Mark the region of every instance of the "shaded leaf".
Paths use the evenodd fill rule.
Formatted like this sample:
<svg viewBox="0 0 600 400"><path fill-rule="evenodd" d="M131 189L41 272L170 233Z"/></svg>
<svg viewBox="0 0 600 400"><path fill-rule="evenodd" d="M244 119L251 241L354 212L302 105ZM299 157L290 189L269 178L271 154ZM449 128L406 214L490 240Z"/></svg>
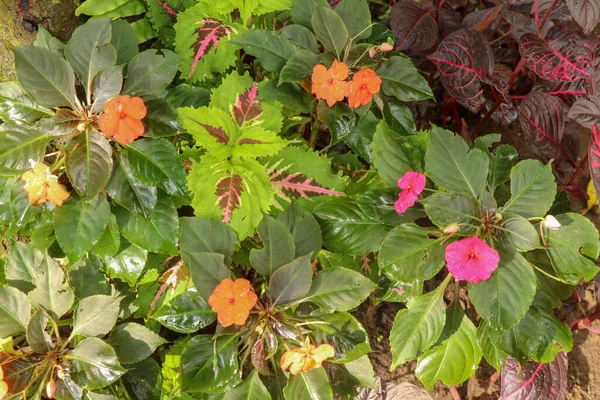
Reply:
<svg viewBox="0 0 600 400"><path fill-rule="evenodd" d="M4 274L7 284L25 293L31 291L34 287L33 281L39 272L39 268L45 257L43 253L24 243L16 241L10 243L10 249L4 267Z"/></svg>
<svg viewBox="0 0 600 400"><path fill-rule="evenodd" d="M267 71L274 72L279 72L296 49L294 44L277 32L268 30L259 29L255 29L229 41L231 43L244 49L245 52L256 57Z"/></svg>
<svg viewBox="0 0 600 400"><path fill-rule="evenodd" d="M201 252L182 252L181 255L185 265L189 271L195 286L202 297L206 300L211 295L217 285L223 280L231 277L231 272L224 264L224 257L222 254Z"/></svg>
<svg viewBox="0 0 600 400"><path fill-rule="evenodd" d="M141 214L145 216L150 216L157 202L158 194L156 187L145 185L136 178L131 171L126 154L121 153L114 159L116 160L114 169L106 188L108 194L116 203L132 212Z"/></svg>
<svg viewBox="0 0 600 400"><path fill-rule="evenodd" d="M0 286L0 295L3 300L0 305L0 337L5 338L19 334L24 334L27 330L27 326L30 320L31 307L27 296L17 289L7 286Z"/></svg>
<svg viewBox="0 0 600 400"><path fill-rule="evenodd" d="M265 216L257 228L257 232L263 244L263 249L251 249L249 259L253 268L265 277L270 277L272 273L284 265L290 263L295 257L295 244L292 236L284 224L276 220L269 216Z"/></svg>
<svg viewBox="0 0 600 400"><path fill-rule="evenodd" d="M414 53L422 52L429 49L436 43L438 36L438 26L432 12L426 9L418 3L412 0L400 0L392 8L390 14L390 26L395 35L396 39L395 48L400 51L404 51L408 50Z"/></svg>
<svg viewBox="0 0 600 400"><path fill-rule="evenodd" d="M35 287L28 295L29 300L34 308L47 311L51 317L57 320L69 311L74 301L74 293L66 279L65 274L61 267L50 256L46 256L40 264L36 275L33 280Z"/></svg>
<svg viewBox="0 0 600 400"><path fill-rule="evenodd" d="M149 49L137 55L130 60L128 64L128 74L121 94L134 96L145 95L161 95L162 93L171 82L177 72L177 62L179 58L176 54L171 51L163 49L160 56L155 49Z"/></svg>
<svg viewBox="0 0 600 400"><path fill-rule="evenodd" d="M311 19L311 26L317 37L325 49L335 53L337 59L341 59L341 55L344 48L350 39L350 35L344 22L340 15L327 6L328 7L317 7L313 13Z"/></svg>
<svg viewBox="0 0 600 400"><path fill-rule="evenodd" d="M273 300L273 307L277 304L285 304L298 299L306 295L309 291L311 287L312 275L312 265L310 260L310 256L303 256L288 263L275 270L271 276L269 282L269 289L270 295Z"/></svg>
<svg viewBox="0 0 600 400"><path fill-rule="evenodd" d="M584 127L591 128L594 123L599 124L600 122L600 96L596 95L588 98L581 98L574 102L569 111L568 117L575 120ZM599 14L600 16L600 9Z"/></svg>
<svg viewBox="0 0 600 400"><path fill-rule="evenodd" d="M292 376L288 380L288 384L284 387L285 400L303 400L307 399L316 400L333 400L333 394L324 368L316 368L307 372Z"/></svg>

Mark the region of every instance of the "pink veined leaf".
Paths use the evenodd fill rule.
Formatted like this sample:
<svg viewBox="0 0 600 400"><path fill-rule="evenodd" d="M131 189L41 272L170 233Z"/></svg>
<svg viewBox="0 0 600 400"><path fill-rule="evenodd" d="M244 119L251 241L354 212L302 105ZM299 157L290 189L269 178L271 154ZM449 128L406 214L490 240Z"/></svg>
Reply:
<svg viewBox="0 0 600 400"><path fill-rule="evenodd" d="M568 359L566 353L559 353L554 361L550 363L544 364L529 361L521 368L516 360L510 357L506 362L502 368L501 375L501 389L500 400L562 400L566 398L567 390L567 377Z"/></svg>
<svg viewBox="0 0 600 400"><path fill-rule="evenodd" d="M172 20L174 22L176 21L177 15L177 11L176 11L167 4L167 1L164 1L156 0L156 2L167 14Z"/></svg>
<svg viewBox="0 0 600 400"><path fill-rule="evenodd" d="M390 26L396 37L396 49L403 51L409 50L414 53L422 52L429 49L436 43L438 36L438 26L432 13L436 10L427 10L413 0L399 0L392 8L390 15Z"/></svg>
<svg viewBox="0 0 600 400"><path fill-rule="evenodd" d="M210 49L218 47L218 40L222 37L229 35L232 30L221 21L206 19L200 21L203 25L195 30L197 37L196 41L190 46L194 49L195 55L191 66L190 77L191 77L197 64L205 55Z"/></svg>
<svg viewBox="0 0 600 400"><path fill-rule="evenodd" d="M590 34L600 21L600 0L566 0L566 4L572 16L581 27L586 35Z"/></svg>
<svg viewBox="0 0 600 400"><path fill-rule="evenodd" d="M494 65L494 57L491 47L484 36L479 32L465 28L453 33L445 38L440 45L437 51L428 57L437 67L441 75L443 84L450 94L461 104L472 111L477 112L485 101L481 86L481 82L493 83L501 93L505 93L507 89L506 84L496 80L492 77Z"/></svg>
<svg viewBox="0 0 600 400"><path fill-rule="evenodd" d="M504 8L506 3L501 4L501 5L482 10L477 11L470 13L464 18L463 23L464 28L470 28L479 32L482 32L491 27L494 28L501 22L498 17Z"/></svg>
<svg viewBox="0 0 600 400"><path fill-rule="evenodd" d="M600 199L600 127L594 123L592 126L592 136L591 138L588 156L591 179L593 183L594 189L598 198Z"/></svg>
<svg viewBox="0 0 600 400"><path fill-rule="evenodd" d="M583 126L591 128L593 124L600 124L600 96L591 96L588 98L583 98L576 101L572 106L568 114L569 118L573 119Z"/></svg>
<svg viewBox="0 0 600 400"><path fill-rule="evenodd" d="M345 196L345 194L334 190L325 188L318 184L311 178L309 179L301 173L287 174L288 167L277 169L280 163L280 161L266 170L270 177L271 184L277 195L286 201L291 201L289 196L293 195L296 197L310 198L309 194L314 195Z"/></svg>
<svg viewBox="0 0 600 400"><path fill-rule="evenodd" d="M553 82L564 81L572 81L591 77L593 70L593 47L586 41L575 39L556 40L550 43L536 35L531 33L527 33L522 36L520 40L520 53L527 63L528 67L540 77Z"/></svg>
<svg viewBox="0 0 600 400"><path fill-rule="evenodd" d="M555 4L551 11L549 19L552 20L570 21L573 19L571 14L566 4L560 2ZM540 18L542 17L554 2L553 0L539 0L538 5Z"/></svg>
<svg viewBox="0 0 600 400"><path fill-rule="evenodd" d="M220 127L213 127L213 126L202 123L192 118L190 118L192 121L198 124L208 131L208 133L216 139L218 143L228 144L230 139L228 134Z"/></svg>
<svg viewBox="0 0 600 400"><path fill-rule="evenodd" d="M559 99L542 92L533 91L523 101L518 109L522 128L526 136L529 140L534 145L533 152L545 162L558 157L562 154L572 165L576 166L574 159L571 155L562 145L565 129L565 118L564 114L565 106Z"/></svg>
<svg viewBox="0 0 600 400"><path fill-rule="evenodd" d="M246 122L258 118L262 113L262 108L257 98L258 92L258 87L255 82L254 85L245 92L237 97L236 105L232 109L232 114L238 125L242 126Z"/></svg>
<svg viewBox="0 0 600 400"><path fill-rule="evenodd" d="M223 221L227 224L229 224L233 211L241 205L241 195L243 191L242 179L239 175L233 174L232 176L223 178L217 183L215 193L218 197L218 203L223 212Z"/></svg>

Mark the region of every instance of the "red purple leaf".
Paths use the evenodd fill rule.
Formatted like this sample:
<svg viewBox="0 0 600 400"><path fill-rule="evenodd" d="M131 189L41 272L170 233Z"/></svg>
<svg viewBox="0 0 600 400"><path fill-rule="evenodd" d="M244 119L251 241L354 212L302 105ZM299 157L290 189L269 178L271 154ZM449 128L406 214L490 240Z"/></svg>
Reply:
<svg viewBox="0 0 600 400"><path fill-rule="evenodd" d="M494 58L491 47L484 36L479 32L466 28L457 31L446 37L439 46L438 51L427 57L435 63L441 75L442 81L447 90L458 102L475 113L485 101L480 82L494 82L492 76L494 65Z"/></svg>
<svg viewBox="0 0 600 400"><path fill-rule="evenodd" d="M202 123L192 118L189 119L203 127L208 133L216 139L218 143L228 144L230 139L228 134L224 131L224 129L220 127L216 127Z"/></svg>
<svg viewBox="0 0 600 400"><path fill-rule="evenodd" d="M586 35L590 34L600 21L600 0L566 0L566 4L574 19L582 28Z"/></svg>
<svg viewBox="0 0 600 400"><path fill-rule="evenodd" d="M592 127L592 137L590 142L589 155L589 164L591 179L593 183L594 189L598 198L600 199L600 128L595 123Z"/></svg>
<svg viewBox="0 0 600 400"><path fill-rule="evenodd" d="M588 98L583 98L576 101L572 106L568 114L569 118L573 119L583 126L591 128L593 123L600 124L600 96L591 96Z"/></svg>
<svg viewBox="0 0 600 400"><path fill-rule="evenodd" d="M432 13L435 11L425 9L419 4L412 0L399 0L392 8L390 15L390 22L391 28L396 37L396 49L402 51L409 50L415 53L422 52L431 48L437 40L438 36L438 26Z"/></svg>
<svg viewBox="0 0 600 400"><path fill-rule="evenodd" d="M498 6L482 10L477 11L470 13L464 18L463 23L464 28L470 28L477 31L482 32L490 27L495 28L500 22L499 15L505 7L505 3ZM492 26L493 22L495 24Z"/></svg>
<svg viewBox="0 0 600 400"><path fill-rule="evenodd" d="M568 359L566 353L559 353L553 362L545 364L539 364L535 362L529 361L521 368L516 360L512 358L508 359L502 368L501 375L501 391L500 400L562 400L566 398L567 390L567 377Z"/></svg>
<svg viewBox="0 0 600 400"><path fill-rule="evenodd" d="M258 91L258 87L255 82L254 85L245 92L238 96L236 103L232 110L232 114L238 125L242 126L246 122L258 118L262 113L262 108L257 98Z"/></svg>
<svg viewBox="0 0 600 400"><path fill-rule="evenodd" d="M534 145L533 152L545 162L558 157L562 154L575 166L575 162L569 153L565 150L561 144L565 136L565 118L564 114L565 106L559 99L542 92L533 91L524 99L519 108L519 112L522 129L529 141Z"/></svg>
<svg viewBox="0 0 600 400"><path fill-rule="evenodd" d="M529 68L540 77L553 82L566 81L572 81L590 77L593 71L593 49L588 42L575 39L556 40L550 43L536 35L531 33L527 33L522 36L520 40L520 54L525 60Z"/></svg>
<svg viewBox="0 0 600 400"><path fill-rule="evenodd" d="M438 22L440 30L443 34L444 37L462 28L462 16L456 11L446 4L442 8L438 10Z"/></svg>
<svg viewBox="0 0 600 400"><path fill-rule="evenodd" d="M191 78L197 64L205 55L210 49L218 47L218 40L222 37L229 35L232 30L221 21L206 19L201 21L200 21L203 25L195 30L197 37L196 41L190 46L194 49L195 55L191 66L190 75Z"/></svg>
<svg viewBox="0 0 600 400"><path fill-rule="evenodd" d="M233 211L239 207L241 203L241 195L243 191L242 182L242 178L238 175L234 174L233 176L222 178L217 184L215 193L218 197L218 203L223 212L223 220L227 225L231 218Z"/></svg>
<svg viewBox="0 0 600 400"><path fill-rule="evenodd" d="M246 138L239 140L238 144L271 144L271 142L265 142L260 140L247 138Z"/></svg>

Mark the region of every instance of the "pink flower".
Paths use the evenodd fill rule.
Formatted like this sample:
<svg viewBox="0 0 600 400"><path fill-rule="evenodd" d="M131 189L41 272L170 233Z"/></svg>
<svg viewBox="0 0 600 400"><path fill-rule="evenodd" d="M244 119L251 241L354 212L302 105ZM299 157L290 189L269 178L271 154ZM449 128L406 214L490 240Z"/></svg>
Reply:
<svg viewBox="0 0 600 400"><path fill-rule="evenodd" d="M409 171L402 176L398 181L398 185L403 191L399 193L398 199L395 203L395 208L398 214L404 213L408 208L413 206L418 199L419 196L425 187L426 183L426 179L424 175L420 173L412 171Z"/></svg>
<svg viewBox="0 0 600 400"><path fill-rule="evenodd" d="M477 283L482 280L486 280L490 278L491 274L497 269L500 257L497 251L491 247L478 237L469 237L448 245L445 252L445 258L449 272L458 280L465 280L471 283Z"/></svg>

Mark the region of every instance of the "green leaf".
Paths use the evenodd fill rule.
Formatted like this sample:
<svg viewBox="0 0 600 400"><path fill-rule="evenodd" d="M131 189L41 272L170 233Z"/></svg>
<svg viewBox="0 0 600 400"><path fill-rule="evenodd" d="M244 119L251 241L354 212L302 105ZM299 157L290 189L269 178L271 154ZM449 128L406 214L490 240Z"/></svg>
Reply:
<svg viewBox="0 0 600 400"><path fill-rule="evenodd" d="M346 103L337 102L333 107L329 107L324 100L320 100L317 106L317 119L328 127L331 133L331 143L335 143L347 139L349 135L353 132L356 126L356 115L352 108L350 108Z"/></svg>
<svg viewBox="0 0 600 400"><path fill-rule="evenodd" d="M168 195L159 190L157 202L149 217L145 217L141 215L132 213L122 208L117 210L117 219L123 236L133 243L151 252L162 252L170 254L176 254L178 242L179 221L176 208Z"/></svg>
<svg viewBox="0 0 600 400"><path fill-rule="evenodd" d="M447 386L457 386L464 382L476 372L482 356L482 352L476 340L476 328L463 311L457 299L447 310L446 323L438 345L426 351L419 357L415 374L427 390L432 390L436 382L440 380Z"/></svg>
<svg viewBox="0 0 600 400"><path fill-rule="evenodd" d="M75 311L71 337L78 335L89 336L102 336L110 332L116 322L119 312L119 305L122 299L104 295L93 295L85 298L80 301Z"/></svg>
<svg viewBox="0 0 600 400"><path fill-rule="evenodd" d="M147 109L147 114L143 121L145 127L144 136L152 138L165 137L169 137L181 133L183 129L180 125L176 109L166 100L155 98L145 100L145 105Z"/></svg>
<svg viewBox="0 0 600 400"><path fill-rule="evenodd" d="M65 48L65 56L79 78L84 88L87 95L88 104L91 103L92 87L92 83L98 72L108 67L115 65L117 58L117 52L110 42L112 33L111 24L110 19L103 18L89 21L75 29L71 38Z"/></svg>
<svg viewBox="0 0 600 400"><path fill-rule="evenodd" d="M277 217L277 221L282 223L292 235L296 251L294 259L309 254L313 257L321 250L322 244L322 233L319 225L312 213L306 211L296 204L293 204Z"/></svg>
<svg viewBox="0 0 600 400"><path fill-rule="evenodd" d="M341 17L347 29L350 36L356 41L370 37L372 32L371 23L371 15L369 6L366 0L342 0L335 8L335 12Z"/></svg>
<svg viewBox="0 0 600 400"><path fill-rule="evenodd" d="M413 117L412 111L401 102L395 99L392 99L384 103L383 116L385 121L391 130L404 136L417 134L415 123Z"/></svg>
<svg viewBox="0 0 600 400"><path fill-rule="evenodd" d="M316 368L307 372L292 376L288 379L288 383L284 389L285 400L304 400L308 399L315 400L333 400L333 393L324 368Z"/></svg>
<svg viewBox="0 0 600 400"><path fill-rule="evenodd" d="M556 185L550 164L545 165L536 160L525 160L518 163L511 171L511 197L506 203L502 209L502 213L511 213L520 215L526 218L544 216L551 206L554 200L556 193Z"/></svg>
<svg viewBox="0 0 600 400"><path fill-rule="evenodd" d="M73 108L79 103L76 97L75 88L75 76L72 68L59 54L53 51L32 46L20 46L14 49L15 55L15 66L17 77L23 88L36 102L44 106L53 107L69 106Z"/></svg>
<svg viewBox="0 0 600 400"><path fill-rule="evenodd" d="M59 40L55 38L42 26L40 26L37 31L35 40L33 44L35 47L39 47L54 51L62 55L64 52L65 45Z"/></svg>
<svg viewBox="0 0 600 400"><path fill-rule="evenodd" d="M69 284L61 267L49 256L46 256L38 267L38 273L34 276L33 283L36 287L28 295L30 302L34 308L47 311L53 319L57 320L69 311L74 301L74 293Z"/></svg>
<svg viewBox="0 0 600 400"><path fill-rule="evenodd" d="M311 25L319 41L325 49L335 53L337 59L340 60L342 53L350 38L347 28L339 14L334 11L328 5L325 7L317 7L313 13L311 19Z"/></svg>
<svg viewBox="0 0 600 400"><path fill-rule="evenodd" d="M229 144L234 140L238 130L233 119L230 114L217 108L207 107L194 108L190 107L178 108L178 114L182 124L186 131L192 135L198 145L204 148L213 156L220 159L228 159L231 155L231 147Z"/></svg>
<svg viewBox="0 0 600 400"><path fill-rule="evenodd" d="M280 71L288 60L296 50L296 46L290 41L277 32L268 30L258 29L245 33L229 42L245 50L245 52L256 57L264 68L268 71L276 73Z"/></svg>
<svg viewBox="0 0 600 400"><path fill-rule="evenodd" d="M2 298L0 305L0 337L5 338L16 335L26 333L28 324L30 320L31 307L27 296L20 291L14 288L6 286L0 286L0 298Z"/></svg>
<svg viewBox="0 0 600 400"><path fill-rule="evenodd" d="M138 181L131 171L126 154L121 153L114 159L116 160L114 170L106 189L109 196L118 204L132 212L140 214L149 217L157 203L158 193L156 187L145 185Z"/></svg>
<svg viewBox="0 0 600 400"><path fill-rule="evenodd" d="M155 49L148 49L132 58L128 65L128 72L122 94L134 96L147 95L161 95L162 93L171 82L177 72L177 64L179 57L171 51L162 48L162 55L159 55Z"/></svg>
<svg viewBox="0 0 600 400"><path fill-rule="evenodd" d="M270 296L273 300L273 305L280 304L285 304L305 296L311 288L312 274L312 266L310 256L303 256L283 265L274 271L269 281L269 290Z"/></svg>
<svg viewBox="0 0 600 400"><path fill-rule="evenodd" d="M294 42L303 49L311 51L313 53L319 53L319 47L314 34L306 27L302 25L296 24L288 24L281 29L280 32L284 37ZM310 27L310 16L309 14L308 23ZM294 1L293 3L298 3L298 1Z"/></svg>
<svg viewBox="0 0 600 400"><path fill-rule="evenodd" d="M22 242L12 241L10 247L4 268L4 274L6 282L11 286L16 288L25 293L31 291L34 287L33 281L39 273L40 264L44 261L44 254L30 246Z"/></svg>
<svg viewBox="0 0 600 400"><path fill-rule="evenodd" d="M164 98L171 106L176 108L189 107L197 108L209 105L211 94L211 90L204 87L200 87L184 85L179 86L168 89Z"/></svg>
<svg viewBox="0 0 600 400"><path fill-rule="evenodd" d="M295 257L295 248L294 239L284 224L276 220L269 216L265 216L258 226L257 232L263 244L263 249L251 249L249 259L253 268L265 277L270 277L272 273L282 266L291 262Z"/></svg>
<svg viewBox="0 0 600 400"><path fill-rule="evenodd" d="M42 310L38 310L33 316L28 324L26 336L28 345L33 349L35 353L42 354L48 354L53 348L52 339L45 330L49 319L48 315Z"/></svg>
<svg viewBox="0 0 600 400"><path fill-rule="evenodd" d="M423 161L429 139L428 134L420 133L418 135L406 136L402 136L392 131L383 120L377 126L372 143L372 151L373 163L379 175L384 183L390 187L397 188L397 182L407 171L424 171L424 165Z"/></svg>
<svg viewBox="0 0 600 400"><path fill-rule="evenodd" d="M523 217L514 214L502 222L499 227L503 237L506 242L517 250L517 251L524 252L532 250L540 246L537 231L533 225Z"/></svg>
<svg viewBox="0 0 600 400"><path fill-rule="evenodd" d="M31 99L17 82L2 82L0 85L0 118L6 122L14 121L18 120L32 123L40 118L53 116L53 114L50 110L40 106Z"/></svg>
<svg viewBox="0 0 600 400"><path fill-rule="evenodd" d="M217 285L223 280L231 277L231 273L224 263L224 257L222 254L201 252L185 252L182 250L181 255L185 265L189 271L195 286L202 297L206 300L211 295Z"/></svg>
<svg viewBox="0 0 600 400"><path fill-rule="evenodd" d="M70 181L79 194L86 199L92 199L105 187L109 180L113 168L112 149L107 139L102 135L91 130L87 130L79 135L69 144L69 151L67 152L66 169Z"/></svg>
<svg viewBox="0 0 600 400"><path fill-rule="evenodd" d="M181 252L194 253L206 252L223 254L225 257L225 264L230 264L233 253L237 244L237 239L233 230L227 225L220 221L214 219L201 217L185 217L180 219L180 248ZM210 232L209 236L205 232Z"/></svg>
<svg viewBox="0 0 600 400"><path fill-rule="evenodd" d="M29 127L22 126L11 123L0 124L0 134L3 138L0 141L0 175L19 175L26 170L32 168L35 163L42 161L45 153L46 147L50 140L50 138L40 132Z"/></svg>
<svg viewBox="0 0 600 400"><path fill-rule="evenodd" d="M301 300L315 303L324 313L331 313L337 311L348 311L358 306L366 299L376 286L375 284L361 274L352 270L340 267L330 268L320 271L314 278L309 293Z"/></svg>
<svg viewBox="0 0 600 400"><path fill-rule="evenodd" d="M293 53L281 70L278 82L279 85L286 82L299 82L307 78L311 77L314 66L318 64L325 64L328 60L326 56L322 54L319 55L307 50L302 49Z"/></svg>
<svg viewBox="0 0 600 400"><path fill-rule="evenodd" d="M188 342L183 351L181 357L182 385L183 390L194 393L198 392L209 393L222 393L231 388L230 383L235 380L238 372L238 351L237 347L238 335L227 335L221 336L216 339L216 343L213 344L212 335L199 335L194 337Z"/></svg>
<svg viewBox="0 0 600 400"><path fill-rule="evenodd" d="M379 120L372 111L369 111L359 119L357 124L344 141L356 154L364 159L370 164L374 161L371 152L371 145Z"/></svg>
<svg viewBox="0 0 600 400"><path fill-rule="evenodd" d="M328 361L341 364L345 364L354 361L371 352L371 348L369 342L367 333L363 327L357 319L349 313L344 312L319 316L318 320L326 323L313 325L313 336L318 343L327 343L333 346L335 350L335 357Z"/></svg>
<svg viewBox="0 0 600 400"><path fill-rule="evenodd" d="M107 255L102 258L108 274L112 279L116 278L126 283L131 287L135 286L144 269L148 255L148 250L138 246L123 239L117 253L113 255Z"/></svg>
<svg viewBox="0 0 600 400"><path fill-rule="evenodd" d="M158 185L170 194L177 194L182 195L186 194L186 178L181 158L171 143L164 139L140 139L126 146L130 168L134 176L142 183L151 186Z"/></svg>
<svg viewBox="0 0 600 400"><path fill-rule="evenodd" d="M163 381L161 373L161 368L155 360L151 358L149 358L141 362L127 366L127 373L123 376L122 381L130 396L135 399L160 400L162 385Z"/></svg>
<svg viewBox="0 0 600 400"><path fill-rule="evenodd" d="M110 285L105 276L100 270L99 260L97 258L93 258L94 262L92 259L86 259L70 265L68 273L69 273L69 282L74 290L75 296L79 299L95 295L108 295L110 292Z"/></svg>
<svg viewBox="0 0 600 400"><path fill-rule="evenodd" d="M391 227L379 221L373 208L362 208L354 201L348 198L335 198L315 206L314 213L322 228L324 244L330 250L351 255L362 255L377 251L383 240L388 233Z"/></svg>
<svg viewBox="0 0 600 400"><path fill-rule="evenodd" d="M426 167L429 177L435 181L442 188L468 194L475 198L480 196L484 188L489 166L489 162L486 155L480 149L470 149L466 142L460 137L446 130L433 125L426 157Z"/></svg>
<svg viewBox="0 0 600 400"><path fill-rule="evenodd" d="M75 11L75 15L78 16L82 14L90 16L100 16L121 6L130 0L113 0L108 2L104 0L85 0Z"/></svg>
<svg viewBox="0 0 600 400"><path fill-rule="evenodd" d="M412 224L395 226L386 237L381 247L378 259L379 265L385 274L395 281L408 282L429 280L439 272L444 265L444 251L445 247L441 245L443 238L441 237L436 240L429 238L428 234L432 229L422 228Z"/></svg>
<svg viewBox="0 0 600 400"><path fill-rule="evenodd" d="M111 26L112 28L111 43L116 50L117 54L117 59L116 64L122 64L127 63L135 56L139 53L138 46L138 42L134 31L130 24L125 20L121 19L112 21Z"/></svg>
<svg viewBox="0 0 600 400"><path fill-rule="evenodd" d="M581 279L589 281L598 273L598 268L595 263L599 254L599 250L598 231L592 222L580 214L569 213L555 216L562 226L557 230L552 230L544 227L544 234L548 246L546 251L558 276L570 284L577 285Z"/></svg>
<svg viewBox="0 0 600 400"><path fill-rule="evenodd" d="M173 298L167 305L163 305L152 317L162 325L176 332L190 334L207 327L215 321L217 315L211 309L205 299L196 291L190 290Z"/></svg>
<svg viewBox="0 0 600 400"><path fill-rule="evenodd" d="M69 257L73 261L81 257L92 248L95 243L99 240L110 219L110 207L103 195L99 195L88 203L78 199L71 200L63 206L55 208L54 212L55 232L57 242Z"/></svg>
<svg viewBox="0 0 600 400"><path fill-rule="evenodd" d="M152 331L142 325L135 323L125 323L116 327L110 334L106 342L114 348L120 363L125 365L137 363L147 358L160 346L168 342Z"/></svg>
<svg viewBox="0 0 600 400"><path fill-rule="evenodd" d="M113 348L98 338L86 338L73 350L67 352L64 357L71 365L70 375L75 383L83 388L90 389L99 389L104 387L115 381L127 371L119 364L117 357Z"/></svg>
<svg viewBox="0 0 600 400"><path fill-rule="evenodd" d="M120 247L120 240L121 236L117 221L115 215L111 213L109 221L101 237L96 243L92 249L92 253L96 254L96 255L101 257L106 256L111 256L115 255L118 251Z"/></svg>
<svg viewBox="0 0 600 400"><path fill-rule="evenodd" d="M326 0L295 0L292 2L291 11L292 19L295 24L301 25L307 28L312 28L311 22L311 18L317 7L329 7L329 2Z"/></svg>
<svg viewBox="0 0 600 400"><path fill-rule="evenodd" d="M381 88L384 93L389 96L393 96L402 101L409 102L429 99L436 100L426 80L418 71L410 59L405 56L392 56L381 65L376 71L378 75L382 80Z"/></svg>
<svg viewBox="0 0 600 400"><path fill-rule="evenodd" d="M241 384L232 390L227 392L222 400L272 400L268 390L262 382L258 373L255 371Z"/></svg>
<svg viewBox="0 0 600 400"><path fill-rule="evenodd" d="M403 363L416 359L420 354L427 350L437 342L441 335L446 321L446 315L443 297L445 285L441 285L435 290L424 295L413 298L406 304L407 308L399 311L396 315L390 335L390 343L392 355L391 371Z"/></svg>
<svg viewBox="0 0 600 400"><path fill-rule="evenodd" d="M522 255L511 248L498 248L500 256L500 262L497 269L488 280L469 285L469 296L476 309L489 324L491 329L503 331L508 329L517 324L519 320L523 317L529 308L534 298L536 282L534 273L532 268Z"/></svg>
<svg viewBox="0 0 600 400"><path fill-rule="evenodd" d="M477 341L482 351L483 356L488 363L494 367L496 371L500 371L505 362L507 358L507 354L501 350L496 347L492 342L490 338L490 328L488 324L483 320L480 324L477 330Z"/></svg>
<svg viewBox="0 0 600 400"><path fill-rule="evenodd" d="M478 225L481 212L480 208L475 200L471 197L460 193L452 192L445 193L441 192L436 192L422 201L425 211L432 222L442 230L452 223L458 224L462 233L472 232L474 229L466 224Z"/></svg>
<svg viewBox="0 0 600 400"><path fill-rule="evenodd" d="M108 100L119 95L123 82L123 73L124 65L119 65L111 66L102 70L97 74L92 83L93 103L90 111L94 113L97 112L102 111L105 104Z"/></svg>

